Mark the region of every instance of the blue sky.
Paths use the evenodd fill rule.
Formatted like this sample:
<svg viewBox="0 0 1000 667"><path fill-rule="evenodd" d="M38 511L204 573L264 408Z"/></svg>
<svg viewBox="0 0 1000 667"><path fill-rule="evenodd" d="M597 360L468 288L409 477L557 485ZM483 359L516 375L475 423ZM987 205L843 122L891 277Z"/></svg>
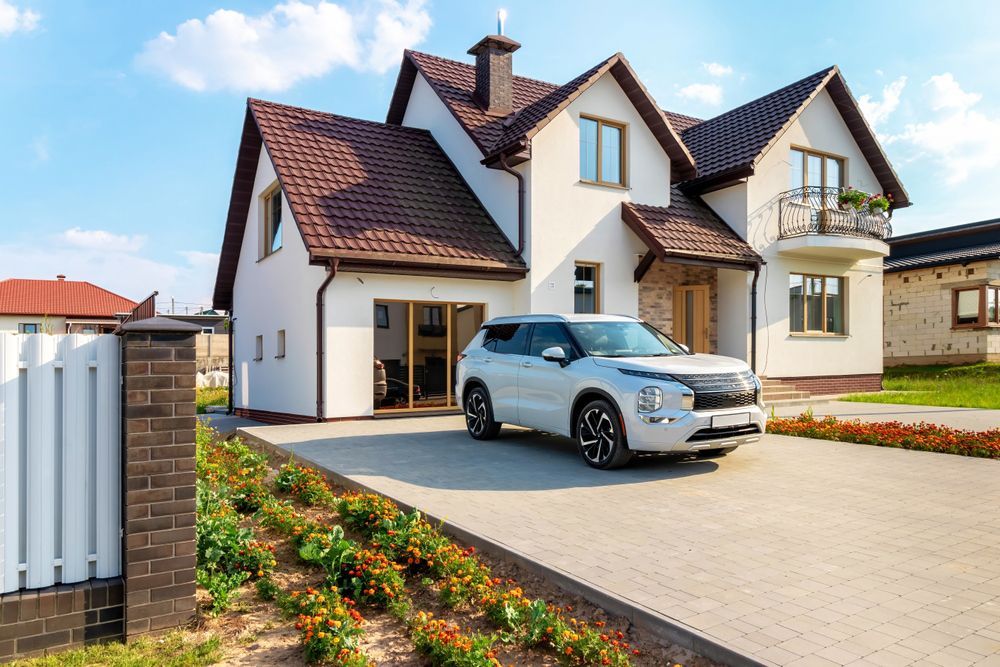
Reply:
<svg viewBox="0 0 1000 667"><path fill-rule="evenodd" d="M0 0L0 178L8 194L0 218L0 277L51 277L61 272L139 299L153 289L191 308L210 299L247 95L371 119L383 120L404 46L464 60L466 49L494 27L497 8L508 10L507 33L524 45L515 56L516 73L562 83L614 52L623 51L662 107L707 118L833 64L838 64L879 134L915 205L893 219L897 234L1000 216L994 197L1000 189L1000 45L995 33L1000 14L996 3L869 3L803 4L799 2L591 2L378 0L374 2L134 0Z"/></svg>

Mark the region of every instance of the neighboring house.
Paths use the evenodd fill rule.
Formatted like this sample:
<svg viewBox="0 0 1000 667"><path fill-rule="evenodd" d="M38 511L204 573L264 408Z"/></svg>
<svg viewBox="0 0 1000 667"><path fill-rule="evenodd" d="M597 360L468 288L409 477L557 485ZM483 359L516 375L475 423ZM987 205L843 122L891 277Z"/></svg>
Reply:
<svg viewBox="0 0 1000 667"><path fill-rule="evenodd" d="M234 403L239 413L271 421L355 418L388 409L438 410L452 406L455 357L487 317L526 312L610 312L641 316L696 351L718 353L749 360L760 374L810 392L880 388L881 258L887 254L888 218L838 210L835 193L844 186L893 194L896 208L909 205L908 197L835 66L707 121L661 111L622 54L613 55L562 86L513 75L512 54L520 45L495 34L473 45L474 64L406 51L385 124L250 99L245 119L215 291L214 308L231 310L234 341ZM373 358L385 365L387 398L372 398Z"/></svg>
<svg viewBox="0 0 1000 667"><path fill-rule="evenodd" d="M992 220L938 229L901 236L890 240L890 256L884 261L884 361L887 366L914 364L954 364L984 361L1000 362L1000 218Z"/></svg>
<svg viewBox="0 0 1000 667"><path fill-rule="evenodd" d="M115 329L120 318L137 306L136 302L84 281L68 281L64 275L59 275L56 280L8 279L0 281L0 332L64 334L62 333L110 333Z"/></svg>
<svg viewBox="0 0 1000 667"><path fill-rule="evenodd" d="M210 309L194 313L160 313L159 316L198 325L202 329L201 333L207 335L228 333L228 313Z"/></svg>

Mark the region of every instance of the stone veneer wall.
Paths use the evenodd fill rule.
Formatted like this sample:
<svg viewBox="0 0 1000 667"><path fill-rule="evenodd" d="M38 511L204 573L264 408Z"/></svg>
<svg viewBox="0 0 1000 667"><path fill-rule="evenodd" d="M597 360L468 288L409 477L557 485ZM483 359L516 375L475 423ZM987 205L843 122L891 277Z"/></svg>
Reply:
<svg viewBox="0 0 1000 667"><path fill-rule="evenodd" d="M649 269L639 284L639 317L674 338L673 325L673 312L674 288L678 286L709 285L710 314L709 337L710 353L717 353L718 330L717 293L718 287L717 270L713 268L656 261Z"/></svg>
<svg viewBox="0 0 1000 667"><path fill-rule="evenodd" d="M985 360L1000 361L1000 328L952 329L952 292L954 288L980 285L986 282L1000 285L1000 261L973 263L967 266L958 265L924 268L884 274L884 363L888 366L909 364L950 363L966 363Z"/></svg>

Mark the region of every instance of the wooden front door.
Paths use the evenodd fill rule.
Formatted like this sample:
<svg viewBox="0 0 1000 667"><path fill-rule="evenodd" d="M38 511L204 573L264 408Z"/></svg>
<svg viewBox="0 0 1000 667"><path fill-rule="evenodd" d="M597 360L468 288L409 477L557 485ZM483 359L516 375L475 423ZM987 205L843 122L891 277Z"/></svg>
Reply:
<svg viewBox="0 0 1000 667"><path fill-rule="evenodd" d="M709 320L710 316L709 285L695 285L689 286L675 287L674 292L673 321L673 339L685 345L693 352L709 353Z"/></svg>

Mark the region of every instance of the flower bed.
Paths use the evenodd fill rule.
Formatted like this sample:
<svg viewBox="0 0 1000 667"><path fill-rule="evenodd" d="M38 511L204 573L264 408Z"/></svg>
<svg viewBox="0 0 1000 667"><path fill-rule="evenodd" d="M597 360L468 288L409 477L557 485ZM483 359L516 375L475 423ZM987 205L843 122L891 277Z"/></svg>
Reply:
<svg viewBox="0 0 1000 667"><path fill-rule="evenodd" d="M795 418L770 418L767 427L768 432L777 434L855 443L996 459L1000 458L1000 429L985 431L975 431L951 428L922 422L914 425L901 423L897 421L883 422L842 421L832 417L817 419L807 412Z"/></svg>
<svg viewBox="0 0 1000 667"><path fill-rule="evenodd" d="M511 658L520 665L553 660L565 665L630 665L638 652L628 644L623 633L605 628L601 621L587 622L571 616L572 609L527 597L515 581L495 576L473 549L457 545L416 511L405 513L386 497L364 493L335 494L319 471L293 462L282 465L272 483L268 460L238 440L223 442L199 431L199 564L216 579L198 579L225 607L229 597L244 581L255 580L258 599L272 602L294 619L306 659L351 667L364 667L373 663L366 650L364 617L375 618L384 630L387 616L399 619L395 626L431 664L492 667ZM269 575L275 567L275 544L281 553L295 555L308 569L325 577L323 583L313 575L283 591ZM254 531L266 531L267 542L255 537ZM326 520L329 515L342 525Z"/></svg>

